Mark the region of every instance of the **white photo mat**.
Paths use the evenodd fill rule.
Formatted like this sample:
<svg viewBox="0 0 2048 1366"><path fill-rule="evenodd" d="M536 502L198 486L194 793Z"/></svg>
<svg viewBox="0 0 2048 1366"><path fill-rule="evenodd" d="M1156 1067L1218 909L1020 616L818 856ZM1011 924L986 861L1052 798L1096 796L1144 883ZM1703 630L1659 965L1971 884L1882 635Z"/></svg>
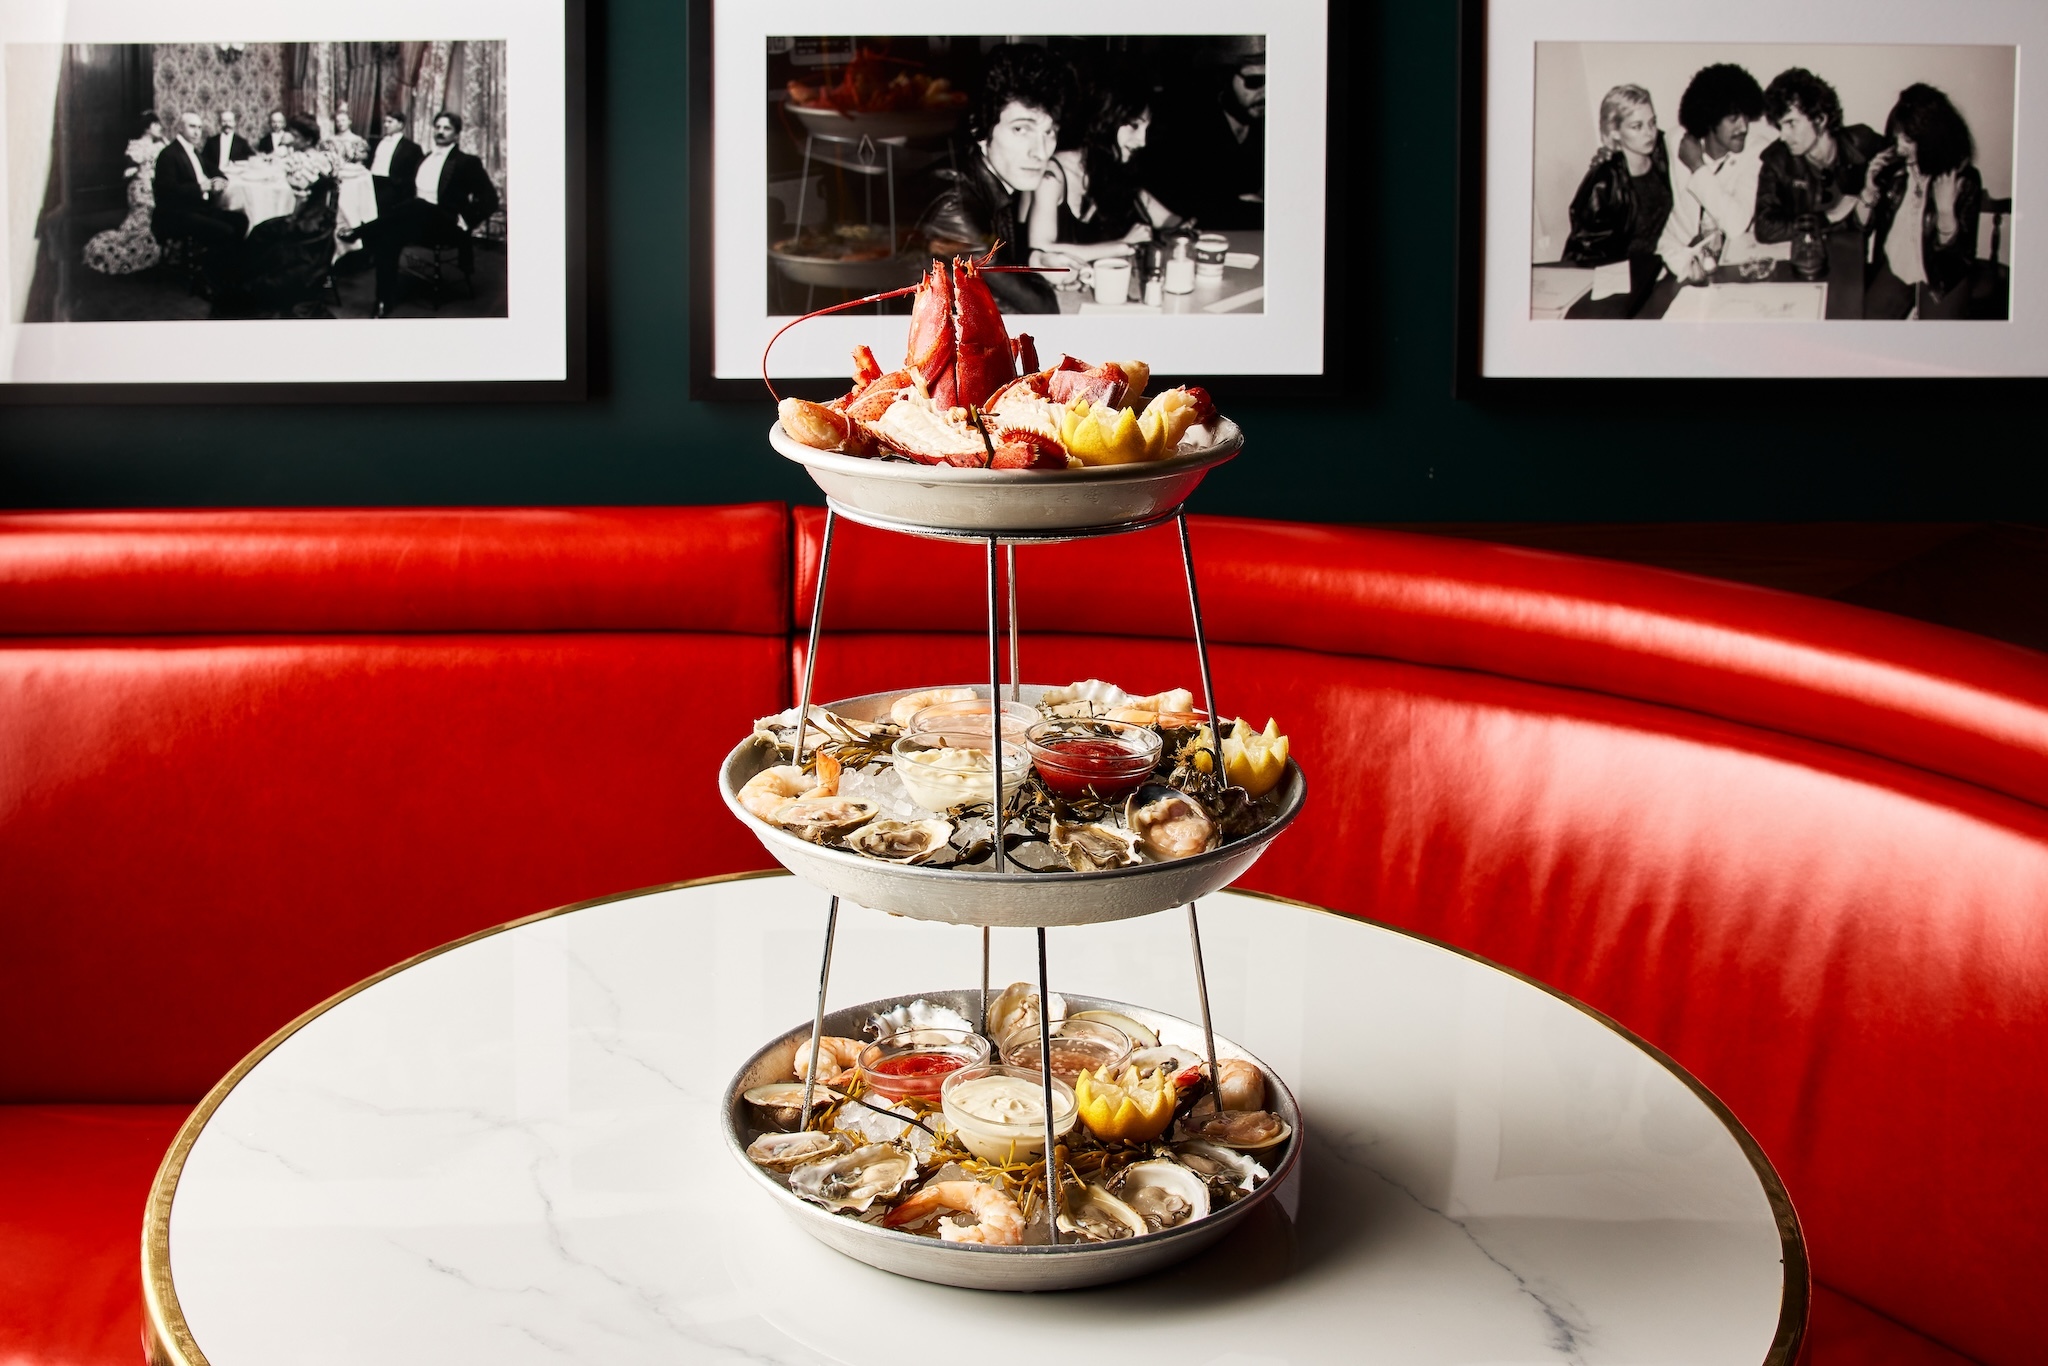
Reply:
<svg viewBox="0 0 2048 1366"><path fill-rule="evenodd" d="M1487 4L1482 324L1479 372L1484 379L2016 377L2048 375L2048 306L2028 288L2034 277L2018 231L2030 190L2048 179L2048 86L2028 79L2028 55L2048 53L2048 5L2034 0L1825 0L1726 0L1715 6L1657 5L1616 6L1611 0L1492 0ZM2011 322L1914 323L1835 321L1810 326L1722 321L1699 325L1632 326L1531 320L1531 206L1534 200L1535 47L1551 42L1699 44L1702 64L1715 60L1714 44L1871 44L2019 48L2012 185L2015 208L2008 241L2012 269ZM1661 124L1675 128L1676 108L1658 111ZM1589 157L1595 140L1589 116L1586 144ZM1753 72L1765 84L1776 72Z"/></svg>
<svg viewBox="0 0 2048 1366"><path fill-rule="evenodd" d="M1190 0L1149 10L1070 0L1044 0L1024 14L1014 6L969 2L940 7L897 0L792 0L771 5L741 0L714 0L712 27L714 178L714 379L758 379L764 346L789 317L767 315L765 71L769 36L1008 34L1027 18L1033 34L1265 34L1267 38L1265 292L1263 313L1033 315L1009 319L1010 330L1031 332L1041 357L1138 358L1163 375L1319 375L1323 372L1327 10L1322 0L1252 8L1236 0ZM908 318L847 315L813 319L777 341L769 366L774 377L846 377L852 346L866 342L883 358L902 349Z"/></svg>
<svg viewBox="0 0 2048 1366"><path fill-rule="evenodd" d="M561 4L512 4L491 0L366 0L340 7L293 0L211 0L182 8L141 0L0 0L0 49L82 43L500 40L506 42L508 183L518 202L508 213L507 317L467 319L228 320L22 324L14 270L0 272L0 383L240 384L566 380L570 362L567 328L567 164L565 12ZM14 165L41 140L46 167L51 99L22 78L36 65L17 54L1 63L0 143L8 201L0 218L0 261L14 262L18 234L32 230L41 205L42 179L36 168ZM23 206L24 185L35 203Z"/></svg>

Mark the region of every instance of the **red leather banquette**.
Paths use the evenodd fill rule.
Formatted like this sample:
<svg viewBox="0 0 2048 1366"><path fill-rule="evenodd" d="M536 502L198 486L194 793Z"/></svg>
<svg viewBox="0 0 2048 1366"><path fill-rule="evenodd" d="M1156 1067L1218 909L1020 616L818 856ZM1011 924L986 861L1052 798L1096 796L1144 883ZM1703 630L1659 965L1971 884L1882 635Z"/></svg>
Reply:
<svg viewBox="0 0 2048 1366"><path fill-rule="evenodd" d="M1281 720L1311 776L1309 812L1248 883L1438 936L1563 987L1670 1051L1730 1104L1770 1153L1800 1210L1817 1284L1805 1356L1816 1364L2038 1360L2048 1180L2048 659L1834 604L1568 557L1387 533L1198 517L1193 534L1222 709ZM789 704L814 582L821 514L758 506L726 509L22 515L0 518L0 1363L134 1362L140 1314L136 1240L149 1176L188 1104L272 1028L351 981L437 942L557 903L768 862L747 840L690 838L693 825L723 830L715 763L750 718ZM1136 689L1195 684L1187 605L1170 532L1017 553L1031 678L1108 677ZM986 670L982 552L840 529L818 695L970 679Z"/></svg>

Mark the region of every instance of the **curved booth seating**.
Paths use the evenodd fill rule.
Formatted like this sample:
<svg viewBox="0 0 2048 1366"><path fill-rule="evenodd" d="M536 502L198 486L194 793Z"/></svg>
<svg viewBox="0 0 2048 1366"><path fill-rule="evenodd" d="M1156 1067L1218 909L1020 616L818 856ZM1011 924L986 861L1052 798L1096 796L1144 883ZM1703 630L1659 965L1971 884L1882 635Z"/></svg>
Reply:
<svg viewBox="0 0 2048 1366"><path fill-rule="evenodd" d="M1280 718L1309 774L1308 813L1256 868L1249 884L1434 935L1561 986L1668 1050L1730 1104L1775 1161L1800 1211L1817 1282L1805 1359L1821 1363L2035 1359L2048 1041L2048 659L1833 604L1567 557L1386 533L1197 517L1192 534L1222 710ZM713 788L717 760L752 718L789 704L801 666L822 514L761 506L723 509L0 515L0 1166L0 1361L133 1362L139 1315L135 1235L150 1174L188 1104L270 1030L336 989L426 946L553 904L769 862L731 827ZM1152 534L1017 552L1024 677L1042 683L1102 676L1136 689L1198 685L1175 541ZM840 528L816 696L976 679L987 671L982 551Z"/></svg>

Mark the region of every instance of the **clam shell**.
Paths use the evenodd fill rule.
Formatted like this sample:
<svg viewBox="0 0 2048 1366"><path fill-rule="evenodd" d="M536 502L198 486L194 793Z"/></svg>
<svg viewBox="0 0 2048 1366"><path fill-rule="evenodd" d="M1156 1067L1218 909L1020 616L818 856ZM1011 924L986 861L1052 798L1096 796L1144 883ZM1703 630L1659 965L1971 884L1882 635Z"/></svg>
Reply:
<svg viewBox="0 0 2048 1366"><path fill-rule="evenodd" d="M747 1157L757 1165L780 1172L790 1172L807 1164L848 1152L852 1144L842 1136L818 1131L804 1131L791 1133L767 1133L759 1136L747 1147Z"/></svg>
<svg viewBox="0 0 2048 1366"><path fill-rule="evenodd" d="M1193 856L1216 848L1220 841L1220 830L1210 813L1193 797L1161 784L1148 784L1132 793L1125 805L1125 822L1139 849L1155 860L1166 861Z"/></svg>
<svg viewBox="0 0 2048 1366"><path fill-rule="evenodd" d="M1122 1174L1119 1193L1127 1205L1144 1219L1149 1229L1155 1232L1178 1226L1207 1216L1210 1211L1209 1191L1203 1178L1188 1167L1170 1159L1154 1159L1130 1165Z"/></svg>
<svg viewBox="0 0 2048 1366"><path fill-rule="evenodd" d="M748 1089L743 1094L745 1100L768 1114L776 1122L792 1126L800 1120L803 1102L804 1083L800 1081L785 1081L765 1084ZM813 1089L813 1104L818 1107L839 1097L839 1093L821 1084Z"/></svg>
<svg viewBox="0 0 2048 1366"><path fill-rule="evenodd" d="M1127 1065L1134 1066L1142 1073L1164 1067L1169 1069L1169 1076L1178 1077L1190 1069L1203 1066L1205 1060L1199 1050L1178 1045L1157 1045L1135 1050L1127 1060Z"/></svg>
<svg viewBox="0 0 2048 1366"><path fill-rule="evenodd" d="M1229 1148L1245 1151L1257 1151L1275 1147L1290 1136L1292 1128L1276 1116L1264 1111L1223 1111L1189 1116L1180 1126L1183 1138L1204 1140ZM1233 1137L1234 1132L1247 1133L1257 1136ZM1268 1123L1254 1123L1254 1116L1261 1117Z"/></svg>
<svg viewBox="0 0 2048 1366"><path fill-rule="evenodd" d="M916 1160L907 1152L888 1144L872 1144L838 1157L812 1162L797 1168L790 1176L790 1191L833 1212L844 1210L864 1213L879 1199L897 1194L917 1170Z"/></svg>
<svg viewBox="0 0 2048 1366"><path fill-rule="evenodd" d="M1058 1224L1060 1232L1073 1234L1084 1241L1103 1242L1129 1237L1143 1236L1150 1231L1144 1217L1122 1200L1097 1185L1081 1186L1070 1184L1063 1189Z"/></svg>

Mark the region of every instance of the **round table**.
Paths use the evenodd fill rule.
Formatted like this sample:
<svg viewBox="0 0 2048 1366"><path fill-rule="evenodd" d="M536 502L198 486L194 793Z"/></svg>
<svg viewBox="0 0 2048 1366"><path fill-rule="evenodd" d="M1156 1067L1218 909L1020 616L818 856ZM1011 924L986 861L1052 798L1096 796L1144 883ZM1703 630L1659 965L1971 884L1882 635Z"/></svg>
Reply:
<svg viewBox="0 0 2048 1366"><path fill-rule="evenodd" d="M1804 1324L1808 1274L1795 1218L1772 1169L1730 1114L1667 1059L1597 1015L1523 978L1421 938L1292 903L1230 892L1201 903L1215 1025L1278 1069L1302 1103L1306 1149L1291 1185L1210 1252L1140 1282L1035 1296L961 1290L891 1276L826 1250L775 1209L724 1149L718 1111L729 1075L763 1039L810 1019L827 898L807 884L773 873L713 880L577 906L482 933L378 975L281 1030L207 1096L164 1161L144 1228L144 1267L154 1359L196 1364L741 1361L901 1366L906 1360L1067 1359L1127 1366L1322 1362L1790 1362ZM1193 1018L1196 990L1179 917L1163 916L1051 933L1053 988L1138 1002ZM979 932L843 907L832 984L834 1002L979 985ZM996 981L1035 974L1031 933L994 932Z"/></svg>

